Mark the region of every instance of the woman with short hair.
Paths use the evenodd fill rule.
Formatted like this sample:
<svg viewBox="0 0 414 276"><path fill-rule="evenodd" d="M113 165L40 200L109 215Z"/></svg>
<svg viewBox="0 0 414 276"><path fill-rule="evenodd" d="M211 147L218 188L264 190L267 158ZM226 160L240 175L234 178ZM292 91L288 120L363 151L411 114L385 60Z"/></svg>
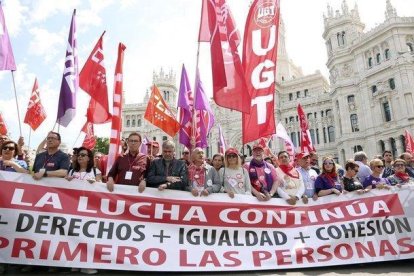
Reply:
<svg viewBox="0 0 414 276"><path fill-rule="evenodd" d="M1 151L0 170L4 171L17 172L24 173L28 173L28 167L26 162L25 161L16 159L18 146L16 142L9 140L7 140L2 143L1 147Z"/></svg>
<svg viewBox="0 0 414 276"><path fill-rule="evenodd" d="M393 174L387 178L390 182L391 185L401 187L402 184L406 184L413 180L408 174L406 171L406 161L402 159L396 159L393 164L394 172L394 174Z"/></svg>
<svg viewBox="0 0 414 276"><path fill-rule="evenodd" d="M368 177L367 177L363 183L364 188L367 189L390 189L390 185L391 185L388 179L386 178L381 177L384 170L384 163L381 159L377 158L376 158L370 161L370 167L372 171L372 174Z"/></svg>

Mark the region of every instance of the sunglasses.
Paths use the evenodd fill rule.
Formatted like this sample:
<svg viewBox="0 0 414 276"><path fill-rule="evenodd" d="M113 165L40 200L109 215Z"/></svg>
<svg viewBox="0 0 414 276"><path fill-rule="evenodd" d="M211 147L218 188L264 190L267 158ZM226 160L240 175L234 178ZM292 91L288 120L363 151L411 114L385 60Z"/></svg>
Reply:
<svg viewBox="0 0 414 276"><path fill-rule="evenodd" d="M237 158L237 155L231 154L226 157L228 158Z"/></svg>
<svg viewBox="0 0 414 276"><path fill-rule="evenodd" d="M7 146L5 146L1 149L6 150L12 151L15 150L15 147Z"/></svg>
<svg viewBox="0 0 414 276"><path fill-rule="evenodd" d="M360 171L358 170L353 169L354 172L357 173Z"/></svg>
<svg viewBox="0 0 414 276"><path fill-rule="evenodd" d="M88 154L82 153L81 153L77 155L79 156L77 157L84 157L88 156Z"/></svg>
<svg viewBox="0 0 414 276"><path fill-rule="evenodd" d="M374 167L380 168L384 168L384 166L382 165L377 165Z"/></svg>

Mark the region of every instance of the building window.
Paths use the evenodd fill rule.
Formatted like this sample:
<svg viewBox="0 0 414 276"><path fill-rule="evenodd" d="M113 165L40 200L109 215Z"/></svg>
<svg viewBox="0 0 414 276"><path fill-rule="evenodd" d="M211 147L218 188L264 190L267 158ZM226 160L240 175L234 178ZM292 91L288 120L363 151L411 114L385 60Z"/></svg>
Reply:
<svg viewBox="0 0 414 276"><path fill-rule="evenodd" d="M316 140L317 144L320 144L319 131L319 129L316 129Z"/></svg>
<svg viewBox="0 0 414 276"><path fill-rule="evenodd" d="M310 129L310 133L312 144L316 144L315 135L315 133L314 129Z"/></svg>
<svg viewBox="0 0 414 276"><path fill-rule="evenodd" d="M298 147L302 146L301 145L301 135L299 131L297 132L298 142Z"/></svg>
<svg viewBox="0 0 414 276"><path fill-rule="evenodd" d="M324 117L324 111L322 109L321 113L321 117Z"/></svg>
<svg viewBox="0 0 414 276"><path fill-rule="evenodd" d="M285 118L285 123L288 124L288 118Z"/></svg>
<svg viewBox="0 0 414 276"><path fill-rule="evenodd" d="M308 121L310 118L311 120L312 114L312 113L308 113L307 116Z"/></svg>
<svg viewBox="0 0 414 276"><path fill-rule="evenodd" d="M358 116L355 114L351 114L350 117L352 132L357 132L359 131L358 120Z"/></svg>
<svg viewBox="0 0 414 276"><path fill-rule="evenodd" d="M408 50L409 52L413 52L414 51L413 44L411 43L407 43Z"/></svg>
<svg viewBox="0 0 414 276"><path fill-rule="evenodd" d="M335 131L334 126L329 126L328 129L328 137L329 143L335 142Z"/></svg>
<svg viewBox="0 0 414 276"><path fill-rule="evenodd" d="M308 95L308 89L305 89L304 92L304 97L307 97Z"/></svg>
<svg viewBox="0 0 414 276"><path fill-rule="evenodd" d="M317 112L314 112L314 117L316 120L317 116Z"/></svg>
<svg viewBox="0 0 414 276"><path fill-rule="evenodd" d="M282 78L282 81L284 81L284 76L280 77Z"/></svg>
<svg viewBox="0 0 414 276"><path fill-rule="evenodd" d="M327 128L323 127L323 137L324 143L327 143L326 129Z"/></svg>
<svg viewBox="0 0 414 276"><path fill-rule="evenodd" d="M169 138L167 136L163 136L162 140L165 141Z"/></svg>
<svg viewBox="0 0 414 276"><path fill-rule="evenodd" d="M331 109L327 109L325 114L326 114L327 117L332 116L332 110Z"/></svg>
<svg viewBox="0 0 414 276"><path fill-rule="evenodd" d="M337 36L338 46L344 46L345 44L345 33L344 31L341 33L337 33Z"/></svg>
<svg viewBox="0 0 414 276"><path fill-rule="evenodd" d="M299 146L298 145L296 137L296 133L295 132L291 132L290 137L291 135L291 139L295 147Z"/></svg>
<svg viewBox="0 0 414 276"><path fill-rule="evenodd" d="M292 116L289 117L289 122L294 122L294 117Z"/></svg>
<svg viewBox="0 0 414 276"><path fill-rule="evenodd" d="M292 101L293 99L293 94L291 93L289 93L289 101Z"/></svg>
<svg viewBox="0 0 414 276"><path fill-rule="evenodd" d="M141 127L141 119L138 119L137 123L137 127Z"/></svg>
<svg viewBox="0 0 414 276"><path fill-rule="evenodd" d="M371 90L373 94L377 92L377 86L375 85L374 84L371 88Z"/></svg>
<svg viewBox="0 0 414 276"><path fill-rule="evenodd" d="M352 104L355 103L355 96L353 95L349 95L347 98L348 104Z"/></svg>
<svg viewBox="0 0 414 276"><path fill-rule="evenodd" d="M359 145L355 145L357 146L354 146L354 153L361 151L363 151L363 150L362 146Z"/></svg>
<svg viewBox="0 0 414 276"><path fill-rule="evenodd" d="M126 122L126 127L130 127L130 121L129 118Z"/></svg>
<svg viewBox="0 0 414 276"><path fill-rule="evenodd" d="M299 120L297 115L296 118L296 122L300 121Z"/></svg>
<svg viewBox="0 0 414 276"><path fill-rule="evenodd" d="M371 68L372 66L372 57L369 57L368 60L368 67Z"/></svg>
<svg viewBox="0 0 414 276"><path fill-rule="evenodd" d="M384 53L385 57L386 60L390 59L390 50L389 49L385 49Z"/></svg>
<svg viewBox="0 0 414 276"><path fill-rule="evenodd" d="M395 89L395 82L394 78L390 78L389 81L389 85L392 91L393 90Z"/></svg>
<svg viewBox="0 0 414 276"><path fill-rule="evenodd" d="M132 127L135 127L135 122L136 122L134 118L132 121Z"/></svg>
<svg viewBox="0 0 414 276"><path fill-rule="evenodd" d="M384 118L386 122L388 122L392 120L391 116L391 112L389 103L388 101L382 104L384 113Z"/></svg>
<svg viewBox="0 0 414 276"><path fill-rule="evenodd" d="M376 60L377 64L380 64L381 60L381 58L380 53L377 53L376 56Z"/></svg>
<svg viewBox="0 0 414 276"><path fill-rule="evenodd" d="M296 93L296 97L299 98L300 98L300 91L297 91Z"/></svg>

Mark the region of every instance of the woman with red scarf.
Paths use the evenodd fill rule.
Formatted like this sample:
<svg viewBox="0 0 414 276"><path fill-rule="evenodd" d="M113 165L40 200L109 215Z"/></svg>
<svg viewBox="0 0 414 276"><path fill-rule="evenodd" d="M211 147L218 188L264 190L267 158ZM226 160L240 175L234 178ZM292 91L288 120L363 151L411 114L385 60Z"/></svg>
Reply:
<svg viewBox="0 0 414 276"><path fill-rule="evenodd" d="M399 187L403 184L407 184L410 182L414 181L414 179L411 178L406 171L406 164L405 160L401 159L396 159L393 164L393 166L395 173L387 178L393 186L395 185Z"/></svg>
<svg viewBox="0 0 414 276"><path fill-rule="evenodd" d="M321 175L319 175L315 181L315 191L319 197L328 195L333 194L340 195L343 189L336 171L336 167L333 158L329 157L325 157L323 160L322 171Z"/></svg>
<svg viewBox="0 0 414 276"><path fill-rule="evenodd" d="M285 199L290 205L295 205L298 200L302 197L305 191L305 186L301 175L297 169L293 167L293 166L290 162L289 154L285 151L280 151L278 154L278 158L279 166L276 170L277 175L282 181L281 185L276 189L280 197Z"/></svg>

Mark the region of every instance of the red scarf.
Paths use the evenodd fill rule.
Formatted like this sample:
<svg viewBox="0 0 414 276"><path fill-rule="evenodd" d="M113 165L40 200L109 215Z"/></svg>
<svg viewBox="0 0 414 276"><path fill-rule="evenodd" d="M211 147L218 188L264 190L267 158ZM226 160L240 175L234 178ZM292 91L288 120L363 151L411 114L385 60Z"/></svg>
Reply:
<svg viewBox="0 0 414 276"><path fill-rule="evenodd" d="M396 176L402 180L404 182L408 182L410 179L409 175L405 172L395 172L395 176Z"/></svg>
<svg viewBox="0 0 414 276"><path fill-rule="evenodd" d="M279 164L279 168L287 175L293 178L298 179L299 179L299 174L295 169L294 171L296 174L295 175L290 172L295 168L290 164L286 165L281 164L280 166Z"/></svg>
<svg viewBox="0 0 414 276"><path fill-rule="evenodd" d="M337 175L335 171L331 172L327 172L323 173L323 174L329 183L332 187L335 187L335 180L337 179Z"/></svg>

